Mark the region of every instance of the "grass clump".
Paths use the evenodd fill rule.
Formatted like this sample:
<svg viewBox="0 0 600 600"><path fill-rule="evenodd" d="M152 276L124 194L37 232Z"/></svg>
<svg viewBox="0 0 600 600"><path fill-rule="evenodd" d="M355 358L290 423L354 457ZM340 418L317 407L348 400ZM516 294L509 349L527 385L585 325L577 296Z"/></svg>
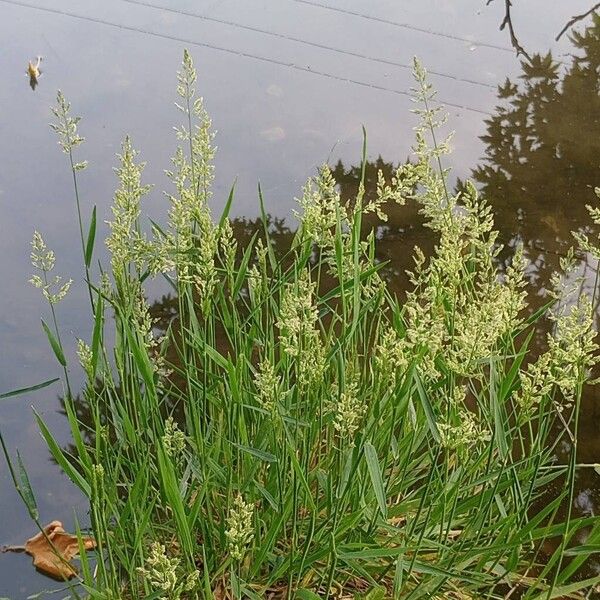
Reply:
<svg viewBox="0 0 600 600"><path fill-rule="evenodd" d="M344 204L327 165L304 187L298 217L300 225L288 253L276 256L267 226L244 247L238 247L228 218L233 193L217 223L210 214L213 136L202 100L195 95L196 72L187 51L178 78L179 107L185 125L176 129L181 145L172 160L169 223L146 234L140 223L140 203L150 188L142 182L143 167L129 138L122 144L109 238L111 266L98 286L89 285L95 322L91 341L77 344L88 383L83 394L92 422L78 419L77 400L68 392L64 401L73 436L73 453L60 449L45 426L39 421L55 459L89 500L92 531L98 545L95 566L84 556L80 581L91 598L388 598L555 597L588 589L596 580L575 580L588 552L576 546L576 536L585 532L588 545L598 543L600 528L594 520L577 520L558 512L562 503L573 504L579 398L597 352L589 298L570 294L557 276L556 295L532 317L528 311L523 250L517 247L508 269L500 273L495 257L499 251L491 210L470 183L459 194L450 193L441 160L450 144L435 140L441 118L423 68L415 62L420 124L416 129L415 162L400 167L390 182L380 176L375 199L366 200L362 183L353 202ZM362 218L372 212L384 221L389 203L416 202L439 241L431 258L415 248L410 290L402 301L390 293L376 257L377 237ZM157 336L143 288L145 279L162 273L177 293L178 311L163 336ZM555 321L544 353L536 359L529 351L537 320L545 312ZM556 447L567 439L572 449L569 465L556 464ZM61 364L65 360L57 327L47 332ZM81 245L88 270L92 229ZM103 341L110 322L116 341L110 350ZM68 133L80 140L67 110ZM53 308L64 287L48 294ZM545 493L552 483L559 492L548 500ZM37 286L49 291L46 271Z"/></svg>

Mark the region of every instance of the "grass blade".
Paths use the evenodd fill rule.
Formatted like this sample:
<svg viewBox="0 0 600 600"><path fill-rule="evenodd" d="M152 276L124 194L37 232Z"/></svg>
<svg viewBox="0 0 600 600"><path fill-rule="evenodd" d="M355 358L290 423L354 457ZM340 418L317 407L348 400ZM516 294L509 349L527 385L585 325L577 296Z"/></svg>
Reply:
<svg viewBox="0 0 600 600"><path fill-rule="evenodd" d="M57 359L62 366L66 368L66 361L61 344L46 324L42 318L41 322L44 330L46 334L52 349Z"/></svg>
<svg viewBox="0 0 600 600"><path fill-rule="evenodd" d="M34 409L34 415L41 433L53 457L68 477L84 494L88 498L90 498L91 492L91 488L86 479L71 462L64 451L59 445L54 437L49 430L39 414Z"/></svg>
<svg viewBox="0 0 600 600"><path fill-rule="evenodd" d="M59 380L59 378L53 378L38 384L24 388L14 390L0 394L0 399L5 399L25 394L42 389L51 385Z"/></svg>
<svg viewBox="0 0 600 600"><path fill-rule="evenodd" d="M29 512L32 519L36 521L39 519L39 512L36 500L30 482L27 471L25 467L20 454L17 449L17 461L20 483L21 496Z"/></svg>
<svg viewBox="0 0 600 600"><path fill-rule="evenodd" d="M85 263L87 268L90 267L93 254L96 232L96 206L94 205L93 209L87 237L85 253Z"/></svg>
<svg viewBox="0 0 600 600"><path fill-rule="evenodd" d="M364 445L364 453L373 488L377 501L380 512L383 518L387 520L387 506L384 485L376 450L372 444L367 441Z"/></svg>

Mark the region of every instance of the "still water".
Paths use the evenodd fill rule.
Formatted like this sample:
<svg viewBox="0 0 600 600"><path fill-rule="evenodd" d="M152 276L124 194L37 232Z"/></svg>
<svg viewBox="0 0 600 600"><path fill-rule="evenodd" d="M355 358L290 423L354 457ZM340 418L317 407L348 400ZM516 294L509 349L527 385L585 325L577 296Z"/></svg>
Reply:
<svg viewBox="0 0 600 600"><path fill-rule="evenodd" d="M428 68L455 133L449 162L455 179L473 178L495 207L502 240L509 245L521 238L527 247L532 281L542 293L548 277L571 242L569 231L587 226L586 203L593 202L593 187L600 184L600 27L587 17L556 42L555 37L572 16L590 9L590 1L519 0L513 4L512 26L530 61L515 55L508 29L500 31L505 5L501 0L419 0L277 0L106 0L102 2L67 0L0 0L0 223L0 393L60 375L39 323L46 310L39 293L29 285L29 242L34 229L39 229L57 256L57 272L76 280L71 295L58 307L66 345L72 358L76 337L90 338L88 311L68 164L48 126L56 92L60 88L83 119L79 128L87 140L78 153L91 164L80 178L85 220L96 203L100 221L108 219L115 179L111 171L121 139L128 133L148 163L145 180L156 185L145 206L145 215L161 221L168 204L161 191L169 186L163 173L175 146L175 75L185 46L191 50L199 71L199 86L219 135L214 210L219 212L236 177L237 191L233 210L238 236L246 236L259 212L256 189L259 180L283 245L294 225L291 213L302 183L325 161L331 164L344 194L356 190L363 124L368 132L369 178L401 162L409 155L415 118L410 112L411 61L416 54ZM65 444L69 435L60 408L60 388L56 386L25 396L0 401L0 427L11 452L20 451L36 493L43 523L58 518L70 530L76 517L86 524L85 505L51 460L34 424L32 405ZM431 244L413 211L405 208L393 214L380 232L380 249L400 287L411 247ZM34 572L26 555L0 554L0 596L19 600L35 592L61 586ZM13 488L4 461L0 460L0 544L22 544L35 530ZM585 398L579 462L600 463L600 405L593 389ZM580 471L575 506L577 514L594 514L600 504L600 476L590 469ZM32 91L26 74L27 62L43 55L39 83ZM156 315L171 311L168 301L156 301ZM161 288L150 289L158 300Z"/></svg>

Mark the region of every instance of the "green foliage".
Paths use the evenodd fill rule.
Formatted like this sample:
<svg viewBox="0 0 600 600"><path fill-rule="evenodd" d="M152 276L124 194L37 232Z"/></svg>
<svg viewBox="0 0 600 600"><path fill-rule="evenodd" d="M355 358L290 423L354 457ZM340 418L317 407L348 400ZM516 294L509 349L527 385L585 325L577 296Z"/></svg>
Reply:
<svg viewBox="0 0 600 600"><path fill-rule="evenodd" d="M141 183L142 167L128 137L123 144L110 238L112 277L94 288L93 341L79 344L80 361L89 379L85 392L90 422L83 422L70 395L65 403L74 438L74 452L63 452L38 417L53 456L89 499L92 529L98 545L97 569L84 568L80 578L93 598L361 598L504 597L511 589L525 597L579 592L565 554L580 562L598 547L596 532L584 547L575 546L577 533L590 526L590 521L558 518L561 498L572 500L575 460L564 466L555 464L553 449L563 439L576 440L580 393L596 354L589 301L584 297L554 304L548 353L536 360L527 348L538 317L528 319L523 256L518 248L507 271L500 273L495 258L499 253L491 210L470 183L458 194L449 193L442 161L450 143L435 139L442 120L423 68L415 62L420 125L416 130L415 161L399 167L390 181L379 175L376 198L365 199L363 179L353 202L344 203L327 165L303 188L298 228L288 253L276 255L261 196L264 228L239 249L228 216L234 190L217 225L208 208L213 171L213 134L201 99L195 96L196 73L187 51L177 87L186 124L176 130L182 144L173 159L171 206L166 229L154 224L151 238L141 234L140 201L149 188ZM410 291L402 304L390 290L375 259L376 237L364 214L384 219L391 203L416 205L439 241L429 259L415 248ZM177 313L163 337L157 337L142 287L147 275L164 274L177 290ZM104 344L107 308L114 310L115 348ZM539 502L552 481L565 489L543 509ZM84 256L89 266L95 228L95 211ZM58 359L62 357L59 337L44 327ZM539 551L543 544L554 547L549 560ZM72 128L65 99L64 122Z"/></svg>

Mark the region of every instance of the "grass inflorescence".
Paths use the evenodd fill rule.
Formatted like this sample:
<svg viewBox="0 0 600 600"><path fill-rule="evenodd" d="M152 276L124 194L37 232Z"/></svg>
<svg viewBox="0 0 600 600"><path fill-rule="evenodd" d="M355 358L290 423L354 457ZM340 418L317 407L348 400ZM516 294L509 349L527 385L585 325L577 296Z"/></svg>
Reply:
<svg viewBox="0 0 600 600"><path fill-rule="evenodd" d="M73 437L72 452L61 449L41 419L37 418L54 458L89 501L92 532L97 544L96 560L82 555L81 585L90 598L382 598L569 597L591 588L599 578L579 581L576 574L600 540L600 526L592 519L576 519L558 509L573 502L580 395L597 355L590 298L574 294L568 274L555 277L556 290L541 311L528 311L524 252L518 246L508 267L501 272L495 259L499 251L491 209L470 183L452 194L442 162L450 141L435 139L443 120L423 68L415 61L418 124L413 161L400 167L389 182L380 174L375 198L366 199L362 183L352 203L344 202L326 164L304 187L297 215L300 224L287 254L275 253L261 197L264 227L244 248L237 245L228 216L233 193L218 221L209 212L214 150L210 118L195 91L196 71L186 51L177 86L183 125L176 130L180 145L171 163L168 223L144 234L140 204L151 187L142 182L143 166L129 137L122 144L109 238L110 267L96 286L89 279L95 220L87 236L80 230L93 314L93 339L78 342L78 354L88 382L83 394L92 422L81 421L67 381L65 407ZM377 237L363 217L369 213L385 221L387 206L416 202L438 242L429 258L416 247L410 289L402 301L391 293L376 254ZM44 327L68 378L55 309L70 285L47 278L55 262L37 233L34 283L50 302L54 327ZM164 334L158 337L143 288L145 279L163 274L176 292L178 311ZM64 97L59 97L62 145L71 158L74 182L81 167L72 161L73 140L81 141ZM554 321L544 352L535 357L530 348L538 320L545 314ZM557 464L555 450L566 439L572 450L569 464ZM104 343L107 327L114 327L114 348ZM559 492L549 500L546 491L552 483Z"/></svg>

